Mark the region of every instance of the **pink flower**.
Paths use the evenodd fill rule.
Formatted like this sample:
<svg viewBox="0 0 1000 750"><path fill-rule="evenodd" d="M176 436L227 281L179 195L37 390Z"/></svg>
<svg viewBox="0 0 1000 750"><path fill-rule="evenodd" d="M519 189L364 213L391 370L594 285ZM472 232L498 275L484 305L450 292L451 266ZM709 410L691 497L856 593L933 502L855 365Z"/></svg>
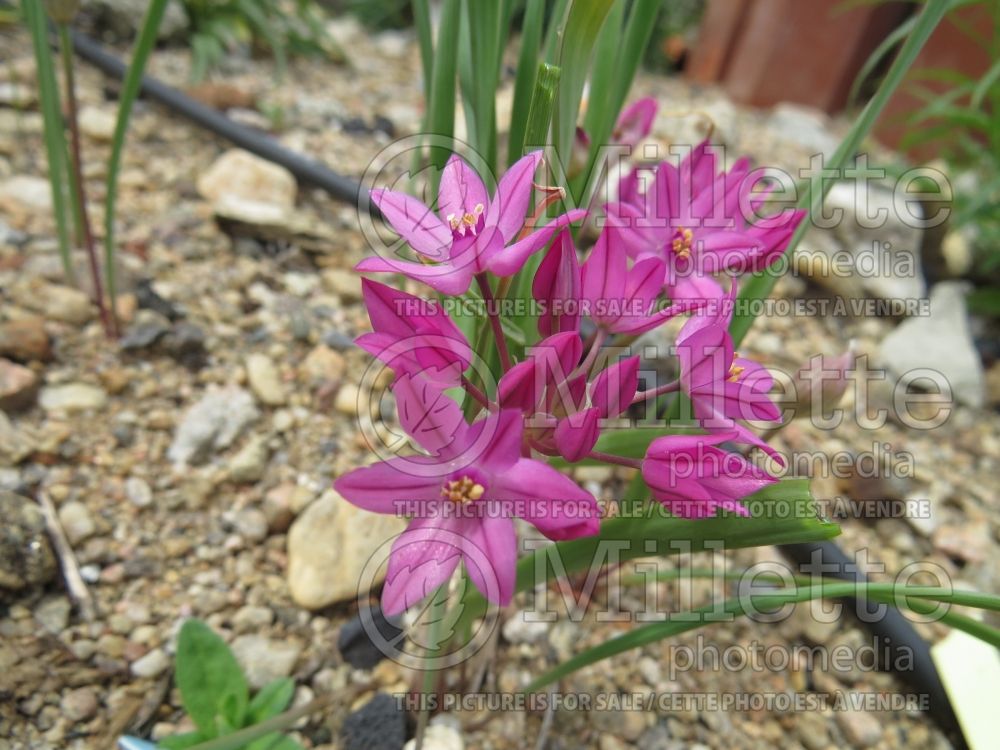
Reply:
<svg viewBox="0 0 1000 750"><path fill-rule="evenodd" d="M398 374L416 374L443 385L455 385L472 360L472 351L461 331L439 304L403 292L367 279L362 279L362 293L374 332L361 335L356 341L359 346L383 362Z"/></svg>
<svg viewBox="0 0 1000 750"><path fill-rule="evenodd" d="M677 344L677 352L680 363L680 381L682 389L690 397L694 413L703 428L716 433L720 431L736 434L738 441L758 446L777 460L781 461L780 454L736 420L780 421L780 412L769 395L774 380L765 368L756 362L735 356L732 340L725 326L713 323L682 332Z"/></svg>
<svg viewBox="0 0 1000 750"><path fill-rule="evenodd" d="M374 257L363 260L357 267L358 271L400 273L420 281L445 294L458 296L468 290L473 275L487 271L499 276L509 276L518 272L529 256L543 247L558 230L583 217L586 212L578 210L568 212L542 227L517 240L524 225L532 192L534 174L542 160L542 151L536 151L525 156L512 165L500 180L492 199L478 174L460 157L454 156L448 161L441 178L438 201L439 215L417 199L404 193L379 189L371 191L371 199L389 223L412 248L429 263L407 261L397 258Z"/></svg>
<svg viewBox="0 0 1000 750"><path fill-rule="evenodd" d="M739 454L722 450L716 446L724 441L738 438L733 432L711 435L674 435L658 438L650 444L642 465L642 475L654 497L676 516L693 519L712 517L719 510L730 511L746 517L749 513L739 500L776 481L775 477L754 466Z"/></svg>
<svg viewBox="0 0 1000 750"><path fill-rule="evenodd" d="M620 202L607 206L611 223L621 228L623 240L633 258L651 253L665 260L665 285L672 300L695 299L704 295L712 274L727 272L732 274L762 270L778 258L807 212L787 210L761 220L756 214L769 191L751 192L757 181L751 177L747 158L739 159L729 172L717 173L716 157L707 141L700 144L676 166L666 161L659 164L646 190L641 192L637 172L630 173L619 188Z"/></svg>
<svg viewBox="0 0 1000 750"><path fill-rule="evenodd" d="M689 302L666 306L660 305L664 274L664 260L650 255L639 256L631 266L620 227L607 226L602 231L583 266L581 295L587 314L599 328L610 333L640 333L651 330L675 315L693 309Z"/></svg>
<svg viewBox="0 0 1000 750"><path fill-rule="evenodd" d="M389 616L402 612L449 579L461 560L471 580L489 601L505 606L514 593L517 549L513 516L524 518L550 539L565 540L598 533L599 511L595 499L566 476L542 462L521 456L522 416L517 410L503 409L471 425L465 424L458 406L434 386L417 378L403 377L394 386L402 427L430 455L394 458L349 472L336 480L333 487L351 503L372 512L413 516L407 528L393 543L381 606Z"/></svg>

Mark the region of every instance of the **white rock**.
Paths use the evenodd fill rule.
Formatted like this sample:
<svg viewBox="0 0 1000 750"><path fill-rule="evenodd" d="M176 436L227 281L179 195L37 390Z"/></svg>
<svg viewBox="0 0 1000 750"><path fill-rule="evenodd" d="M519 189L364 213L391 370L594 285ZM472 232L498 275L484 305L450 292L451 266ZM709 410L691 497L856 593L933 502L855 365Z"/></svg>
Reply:
<svg viewBox="0 0 1000 750"><path fill-rule="evenodd" d="M52 199L51 188L47 179L41 177L26 175L14 175L0 182L0 207L11 206L39 213L52 211Z"/></svg>
<svg viewBox="0 0 1000 750"><path fill-rule="evenodd" d="M230 446L249 424L255 421L259 416L253 397L248 391L237 387L229 387L209 392L186 412L176 431L167 455L175 465L180 466L205 460L212 451L222 450Z"/></svg>
<svg viewBox="0 0 1000 750"><path fill-rule="evenodd" d="M260 635L248 634L236 637L231 644L232 652L243 669L251 688L259 689L271 681L290 675L302 648L293 642L272 640Z"/></svg>
<svg viewBox="0 0 1000 750"><path fill-rule="evenodd" d="M294 176L286 169L240 149L232 149L221 155L198 180L197 187L200 194L214 204L218 204L224 195L285 208L294 206L297 188Z"/></svg>
<svg viewBox="0 0 1000 750"><path fill-rule="evenodd" d="M465 746L462 736L454 727L439 723L432 723L427 728L423 740L423 750L464 750ZM416 738L410 740L403 746L403 750L416 750Z"/></svg>
<svg viewBox="0 0 1000 750"><path fill-rule="evenodd" d="M80 131L85 135L97 141L104 142L109 142L113 139L116 123L116 114L109 110L92 106L85 106L80 111L78 120Z"/></svg>
<svg viewBox="0 0 1000 750"><path fill-rule="evenodd" d="M268 518L260 511L252 508L248 508L238 512L234 520L234 525L239 533L246 539L253 542L259 542L266 538L268 533Z"/></svg>
<svg viewBox="0 0 1000 750"><path fill-rule="evenodd" d="M104 390L96 386L83 383L69 383L42 388L39 397L39 403L46 412L65 412L70 413L101 410L107 404L107 396Z"/></svg>
<svg viewBox="0 0 1000 750"><path fill-rule="evenodd" d="M70 542L76 544L92 536L98 530L87 506L78 501L68 501L58 509L58 518Z"/></svg>
<svg viewBox="0 0 1000 750"><path fill-rule="evenodd" d="M65 286L45 283L38 280L33 280L26 284L14 287L14 298L21 304L29 309L42 314L48 319L75 325L81 325L93 318L94 310L90 297L80 290Z"/></svg>
<svg viewBox="0 0 1000 750"><path fill-rule="evenodd" d="M170 665L170 658L162 649L156 648L134 661L131 665L131 673L137 677L150 678L155 677L163 673Z"/></svg>
<svg viewBox="0 0 1000 750"><path fill-rule="evenodd" d="M372 555L388 555L389 545L382 544L406 528L406 520L394 516L369 513L350 504L331 489L306 508L293 524L288 535L288 581L293 600L302 607L314 609L357 596L362 574ZM371 585L378 583L382 577L374 576ZM379 563L387 559L383 557L371 563Z"/></svg>
<svg viewBox="0 0 1000 750"><path fill-rule="evenodd" d="M255 353L248 356L245 363L248 381L251 389L261 403L270 406L279 406L284 404L288 398L277 367L271 359L263 354Z"/></svg>
<svg viewBox="0 0 1000 750"><path fill-rule="evenodd" d="M774 107L768 121L768 132L777 140L786 140L791 141L815 153L821 153L828 157L832 155L840 142L828 129L828 118L823 112L806 106L789 103L781 103Z"/></svg>
<svg viewBox="0 0 1000 750"><path fill-rule="evenodd" d="M513 644L526 643L536 643L543 640L551 626L549 622L528 620L528 612L518 610L503 625L502 632L505 639Z"/></svg>
<svg viewBox="0 0 1000 750"><path fill-rule="evenodd" d="M966 283L958 282L940 282L932 289L929 304L929 316L911 318L903 322L885 337L879 352L879 363L896 375L902 377L916 370L928 369L940 373L950 385L955 399L974 407L981 407L985 400L985 378L981 361L972 339L965 306Z"/></svg>

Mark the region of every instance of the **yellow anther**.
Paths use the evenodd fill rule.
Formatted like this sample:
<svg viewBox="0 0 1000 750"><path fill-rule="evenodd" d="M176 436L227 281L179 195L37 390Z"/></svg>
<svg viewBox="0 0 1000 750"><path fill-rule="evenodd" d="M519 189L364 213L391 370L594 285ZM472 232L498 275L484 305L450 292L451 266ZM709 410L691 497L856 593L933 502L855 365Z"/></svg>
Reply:
<svg viewBox="0 0 1000 750"><path fill-rule="evenodd" d="M727 379L731 382L737 382L740 376L746 368L744 367L733 364L731 365Z"/></svg>
<svg viewBox="0 0 1000 750"><path fill-rule="evenodd" d="M689 229L685 228L678 231L672 242L672 249L675 254L682 258L686 258L690 255L693 239L693 231Z"/></svg>
<svg viewBox="0 0 1000 750"><path fill-rule="evenodd" d="M478 500L484 495L485 489L482 485L477 483L468 476L464 476L460 479L447 481L442 488L441 493L442 497L456 503L465 503Z"/></svg>

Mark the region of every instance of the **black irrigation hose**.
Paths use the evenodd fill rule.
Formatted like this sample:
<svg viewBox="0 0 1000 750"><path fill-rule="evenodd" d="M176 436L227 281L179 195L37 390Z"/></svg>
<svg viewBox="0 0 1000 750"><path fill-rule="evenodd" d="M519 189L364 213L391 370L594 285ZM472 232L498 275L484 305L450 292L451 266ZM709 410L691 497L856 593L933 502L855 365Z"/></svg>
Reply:
<svg viewBox="0 0 1000 750"><path fill-rule="evenodd" d="M235 122L219 112L194 100L185 94L149 76L143 76L141 89L142 93L211 132L260 157L285 167L300 181L322 188L335 199L358 206L362 210L374 211L367 194L355 180L336 173L320 163L287 149L265 134ZM881 663L878 668L890 670L901 654L912 658L912 669L898 674L902 679L929 696L929 713L952 740L964 745L958 721L930 654L928 645L899 611L890 607L879 621L862 623L881 643L886 643L890 656L888 663ZM828 542L781 546L783 553L799 565L809 565L817 551L821 562L832 563L842 572L833 576L849 580L866 581L864 574L854 569L853 563L835 543ZM123 79L127 66L87 36L74 31L72 38L76 53L112 78Z"/></svg>
<svg viewBox="0 0 1000 750"><path fill-rule="evenodd" d="M202 127L246 150L287 169L300 181L323 189L335 199L358 206L360 210L371 210L368 196L357 181L334 172L324 165L286 148L266 134L235 122L220 112L193 99L182 92L149 76L143 76L141 88L142 93ZM75 51L82 58L113 78L123 79L127 69L125 63L106 51L98 42L79 32L72 32L72 40Z"/></svg>
<svg viewBox="0 0 1000 750"><path fill-rule="evenodd" d="M913 688L928 695L928 712L945 734L958 746L964 746L964 740L956 715L932 658L929 646L899 610L889 606L878 620L868 617L860 621L877 641L875 651L878 670L893 671L894 665L909 663L909 669L895 671L898 676ZM806 574L813 573L849 581L864 582L868 579L852 560L834 542L824 542L781 545L780 550ZM858 600L851 597L850 602L857 604Z"/></svg>

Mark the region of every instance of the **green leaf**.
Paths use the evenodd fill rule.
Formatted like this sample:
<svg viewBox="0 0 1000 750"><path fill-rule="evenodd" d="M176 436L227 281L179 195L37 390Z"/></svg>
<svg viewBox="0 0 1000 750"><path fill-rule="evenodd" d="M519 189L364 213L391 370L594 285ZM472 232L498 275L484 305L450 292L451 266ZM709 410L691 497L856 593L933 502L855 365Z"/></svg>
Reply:
<svg viewBox="0 0 1000 750"><path fill-rule="evenodd" d="M186 750L212 738L199 731L185 733L171 736L160 739L157 743L159 748L166 750Z"/></svg>
<svg viewBox="0 0 1000 750"><path fill-rule="evenodd" d="M158 31L168 0L151 0L145 16L121 90L116 124L113 136L107 171L105 213L104 269L106 276L106 289L113 310L117 294L115 219L119 172L132 108L141 88L143 73L150 54L155 45Z"/></svg>
<svg viewBox="0 0 1000 750"><path fill-rule="evenodd" d="M243 725L249 698L249 691L243 672L226 643L207 624L195 619L189 619L183 625L177 638L176 680L185 709L200 731L211 737L217 736L221 719L235 729Z"/></svg>
<svg viewBox="0 0 1000 750"><path fill-rule="evenodd" d="M832 169L841 169L855 154L887 103L904 78L922 48L949 8L948 0L928 0L917 17L911 33L907 38L878 89L859 116L827 166ZM730 326L734 346L738 346L755 319L754 313L759 307L756 302L768 297L778 278L770 272L750 277L741 289L735 315ZM811 225L811 217L821 209L824 198L834 181L825 179L817 190L811 181L806 186L798 205L809 210L809 216L801 223L784 252L791 255Z"/></svg>
<svg viewBox="0 0 1000 750"><path fill-rule="evenodd" d="M684 552L698 552L723 544L726 549L816 541L832 538L840 533L839 525L815 517L813 502L806 479L785 479L742 500L753 514L750 518L728 514L701 520L687 520L666 515L657 502L646 505L646 516L623 516L605 520L597 536L555 543L538 550L518 561L515 591L525 591L538 585L538 572L553 569L569 574L589 569L593 564L604 564L606 550L613 546L620 561L651 556L668 556L680 551L672 542L684 540ZM472 590L467 593L466 607L457 630L462 633L463 626L486 613L486 602L478 591ZM624 498L632 511L637 496Z"/></svg>
<svg viewBox="0 0 1000 750"><path fill-rule="evenodd" d="M291 737L277 733L272 733L259 738L246 745L246 750L301 750L301 745Z"/></svg>
<svg viewBox="0 0 1000 750"><path fill-rule="evenodd" d="M615 0L572 0L558 43L557 63L561 71L561 75L553 123L553 143L564 168L568 166L584 86L590 69L593 51L601 28Z"/></svg>
<svg viewBox="0 0 1000 750"><path fill-rule="evenodd" d="M718 622L727 622L750 611L764 611L791 603L797 603L819 598L839 598L857 596L881 603L903 605L925 615L934 608L929 602L947 602L1000 611L1000 597L954 591L948 588L898 586L893 583L883 584L829 581L820 584L770 592L749 592L744 596L730 599L721 604L713 603L671 619L636 628L627 633L584 651L534 680L524 691L531 692L560 679L580 669L615 655ZM995 646L1000 647L1000 631L961 615L945 614L941 621L968 632Z"/></svg>
<svg viewBox="0 0 1000 750"><path fill-rule="evenodd" d="M249 719L249 723L254 724L277 715L287 708L294 695L295 687L294 681L289 678L279 678L265 685L253 698L250 702L247 711Z"/></svg>
<svg viewBox="0 0 1000 750"><path fill-rule="evenodd" d="M544 18L544 0L528 0L522 25L522 29L509 128L508 164L512 164L523 155L525 139L526 125L535 90L535 82L538 70L540 49Z"/></svg>
<svg viewBox="0 0 1000 750"><path fill-rule="evenodd" d="M432 80L427 105L425 133L449 139L454 133L456 82L456 67L459 49L459 36L462 7L459 0L445 0L442 6L438 34L437 45L433 61ZM446 148L431 148L429 154L429 163L441 170L452 151ZM436 176L429 186L432 196L437 194L437 181Z"/></svg>
<svg viewBox="0 0 1000 750"><path fill-rule="evenodd" d="M60 97L51 50L49 46L46 16L39 0L23 0L22 7L25 21L31 35L35 59L41 111L43 119L43 130L52 200L59 252L66 277L72 283L76 282L72 263L69 230L67 196L64 188L68 183L69 168L60 101Z"/></svg>

